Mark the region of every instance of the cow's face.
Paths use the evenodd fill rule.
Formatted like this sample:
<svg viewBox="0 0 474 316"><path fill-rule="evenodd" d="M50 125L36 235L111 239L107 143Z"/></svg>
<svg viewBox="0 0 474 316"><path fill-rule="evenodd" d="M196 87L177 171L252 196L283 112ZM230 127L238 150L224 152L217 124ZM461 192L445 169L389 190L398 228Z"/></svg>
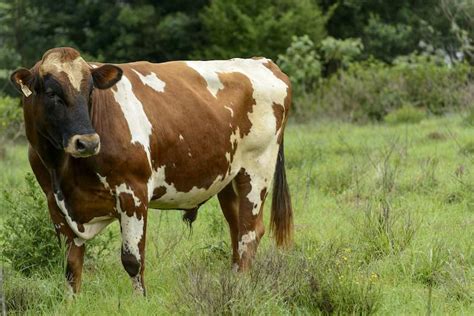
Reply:
<svg viewBox="0 0 474 316"><path fill-rule="evenodd" d="M90 115L91 96L94 88L103 89L111 88L122 77L122 71L119 67L107 64L97 68L92 67L84 61L78 52L71 48L55 48L45 53L41 61L30 70L22 68L16 71L11 75L11 81L24 96L23 100L25 115L25 122L28 128L32 128L55 147L63 150L74 157L86 157L97 154L100 149L100 139L92 125Z"/></svg>

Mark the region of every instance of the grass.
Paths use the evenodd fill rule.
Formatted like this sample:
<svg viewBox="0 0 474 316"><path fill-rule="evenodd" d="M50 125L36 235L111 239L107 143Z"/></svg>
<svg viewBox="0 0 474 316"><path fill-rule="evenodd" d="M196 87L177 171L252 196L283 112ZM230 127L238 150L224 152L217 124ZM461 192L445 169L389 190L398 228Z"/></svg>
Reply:
<svg viewBox="0 0 474 316"><path fill-rule="evenodd" d="M154 211L150 213L148 235L146 268L147 298L138 298L133 295L130 282L120 263L120 244L117 222L108 227L117 235L109 244L110 253L86 259L82 292L72 303L61 294L65 287L59 271L25 277L6 267L5 292L11 313L44 314L83 314L87 313L136 315L159 314L390 314L474 314L473 300L474 254L472 246L474 238L474 169L472 145L474 128L458 116L440 118L428 118L417 123L389 125L356 125L328 122L288 126L285 138L287 170L295 213L295 247L287 252L275 251L273 242L267 234L261 243L254 268L247 275L236 275L230 272L230 252L228 230L216 200L212 199L201 208L191 234L182 222L180 211ZM2 187L12 189L24 185L24 174L28 169L25 144L7 148L0 177ZM10 214L0 200L0 221ZM270 202L266 204L265 224L268 224Z"/></svg>

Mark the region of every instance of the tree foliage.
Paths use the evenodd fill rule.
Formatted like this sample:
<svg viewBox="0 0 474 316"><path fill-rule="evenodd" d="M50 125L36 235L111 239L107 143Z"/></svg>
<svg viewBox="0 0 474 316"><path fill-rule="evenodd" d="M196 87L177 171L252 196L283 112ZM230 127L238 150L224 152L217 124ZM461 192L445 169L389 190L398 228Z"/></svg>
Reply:
<svg viewBox="0 0 474 316"><path fill-rule="evenodd" d="M207 37L207 46L202 49L202 56L209 58L250 57L257 55L262 55L274 59L290 45L292 36L298 36L307 35L314 43L319 43L325 35L325 25L326 19L315 2L310 0L263 0L259 1L247 0L214 0L209 6L205 8L201 16L204 32Z"/></svg>

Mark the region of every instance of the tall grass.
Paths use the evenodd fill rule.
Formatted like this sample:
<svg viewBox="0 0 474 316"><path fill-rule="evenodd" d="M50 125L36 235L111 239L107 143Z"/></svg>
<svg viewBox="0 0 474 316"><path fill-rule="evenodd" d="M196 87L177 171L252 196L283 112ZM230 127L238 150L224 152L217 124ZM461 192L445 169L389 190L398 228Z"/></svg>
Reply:
<svg viewBox="0 0 474 316"><path fill-rule="evenodd" d="M9 312L13 314L83 314L95 311L105 314L282 314L474 314L473 299L474 259L472 245L474 234L472 229L474 202L474 163L469 148L473 131L461 116L427 118L417 123L358 126L331 122L289 126L285 138L288 177L295 213L295 247L287 252L277 251L268 235L263 238L252 270L245 274L231 273L229 232L216 199L212 199L201 208L191 231L182 221L180 211L150 211L147 241L146 274L148 296L144 299L133 296L130 281L120 262L118 225L112 224L108 229L113 235L105 244L108 251L86 258L82 293L72 302L66 304L61 267L47 273L19 274L7 263L4 281ZM10 176L0 179L4 185L24 186L23 173L27 169L24 148L9 148L2 165L11 168ZM11 212L0 200L0 220L6 222ZM269 206L267 202L264 222L268 224ZM30 240L26 230L24 241Z"/></svg>

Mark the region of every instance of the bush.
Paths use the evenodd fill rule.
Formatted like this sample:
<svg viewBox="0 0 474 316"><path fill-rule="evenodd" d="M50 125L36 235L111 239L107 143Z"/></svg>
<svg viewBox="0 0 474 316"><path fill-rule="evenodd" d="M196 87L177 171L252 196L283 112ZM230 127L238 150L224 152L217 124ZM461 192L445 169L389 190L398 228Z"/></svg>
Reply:
<svg viewBox="0 0 474 316"><path fill-rule="evenodd" d="M25 178L26 187L22 189L4 191L3 196L7 217L0 232L0 248L1 260L10 264L11 268L27 276L63 268L64 258L64 249L59 242L50 219L44 195L32 174L27 174ZM94 257L105 251L113 235L110 230L108 233L96 238L88 243L88 255Z"/></svg>
<svg viewBox="0 0 474 316"><path fill-rule="evenodd" d="M0 139L4 139L15 140L19 137L23 135L23 115L19 99L6 96L4 97L0 97Z"/></svg>
<svg viewBox="0 0 474 316"><path fill-rule="evenodd" d="M402 107L393 111L385 116L384 120L388 123L392 124L411 123L418 123L426 117L424 111L417 109L410 105L403 105Z"/></svg>
<svg viewBox="0 0 474 316"><path fill-rule="evenodd" d="M200 15L203 26L203 32L206 36L209 43L204 45L199 57L204 57L209 59L239 57L251 57L257 54L276 60L277 56L282 53L290 46L293 35L301 36L307 34L314 43L319 44L325 34L325 27L326 19L315 1L305 0L263 0L259 1L247 0L216 0L211 2Z"/></svg>
<svg viewBox="0 0 474 316"><path fill-rule="evenodd" d="M454 110L467 108L470 104L469 98L466 98L466 90L470 90L473 83L469 81L469 66L465 64L457 64L449 67L423 56L417 56L410 59L400 60L393 67L378 61L372 60L352 63L347 70L342 71L326 80L317 92L321 110L329 116L343 118L357 122L380 121L389 113L409 103L415 107L425 109L433 114L439 115Z"/></svg>
<svg viewBox="0 0 474 316"><path fill-rule="evenodd" d="M179 314L215 314L224 315L245 314L254 315L271 310L271 314L283 314L282 307L289 307L293 314L359 314L368 315L376 312L381 298L377 281L378 275L358 267L348 248L344 249L331 245L315 246L313 241L310 245L303 245L299 248L314 248L314 256L308 256L308 249L301 249L285 254L274 251L263 252L257 257L253 267L248 274L238 275L230 271L227 265L219 266L211 265L204 261L190 259L180 269L177 293L172 309Z"/></svg>

